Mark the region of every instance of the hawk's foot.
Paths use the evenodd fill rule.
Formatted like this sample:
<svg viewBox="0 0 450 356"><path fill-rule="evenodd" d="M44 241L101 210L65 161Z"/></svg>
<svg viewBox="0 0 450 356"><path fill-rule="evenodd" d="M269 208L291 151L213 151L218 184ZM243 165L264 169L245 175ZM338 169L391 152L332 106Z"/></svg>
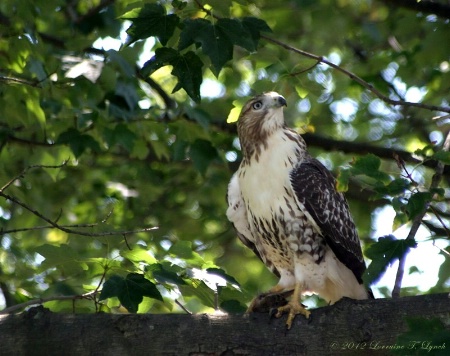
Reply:
<svg viewBox="0 0 450 356"><path fill-rule="evenodd" d="M285 306L288 302L286 298L293 292L291 291L283 293L278 293L280 294L270 292L261 294L254 298L250 304L246 312L248 313L253 312L258 312L265 313L269 312L273 309L276 309L282 306Z"/></svg>
<svg viewBox="0 0 450 356"><path fill-rule="evenodd" d="M286 305L278 307L278 310L275 316L278 318L281 317L286 311L288 314L286 325L287 329L291 329L292 323L296 315L300 314L305 316L308 319L311 313L296 299L293 299L286 304Z"/></svg>

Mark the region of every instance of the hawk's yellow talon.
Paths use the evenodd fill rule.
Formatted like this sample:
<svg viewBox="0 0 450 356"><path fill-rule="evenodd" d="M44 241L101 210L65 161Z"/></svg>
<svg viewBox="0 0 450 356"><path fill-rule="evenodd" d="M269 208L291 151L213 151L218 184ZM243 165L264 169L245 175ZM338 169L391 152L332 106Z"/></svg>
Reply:
<svg viewBox="0 0 450 356"><path fill-rule="evenodd" d="M310 311L309 311L300 304L298 300L292 300L286 305L278 308L277 314L275 315L278 319L280 317L284 314L282 313L288 312L288 316L287 318L286 325L287 329L290 329L295 316L300 314L305 316L308 319L311 313Z"/></svg>

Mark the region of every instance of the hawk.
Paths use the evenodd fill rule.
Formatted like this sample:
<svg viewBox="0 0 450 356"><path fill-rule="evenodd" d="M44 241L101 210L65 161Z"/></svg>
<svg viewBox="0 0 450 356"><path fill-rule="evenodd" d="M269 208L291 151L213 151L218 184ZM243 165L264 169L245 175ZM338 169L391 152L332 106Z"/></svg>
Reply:
<svg viewBox="0 0 450 356"><path fill-rule="evenodd" d="M303 138L295 131L287 127L284 120L283 107L287 105L285 98L276 92L266 92L251 99L244 106L238 119L237 126L243 158L239 168L232 177L228 187L227 198L228 203L227 216L236 229L239 239L257 255L271 271L281 279L265 296L292 293L291 301L278 308L276 316L280 317L284 312L289 313L286 324L289 329L296 315L301 314L308 318L310 313L300 302L301 295L306 292L316 293L331 305L343 297L358 299L367 299L369 294L362 282L362 275L366 267L363 258L360 242L345 197L335 189L335 178L320 162L309 154ZM254 306L258 297L250 305L249 312Z"/></svg>

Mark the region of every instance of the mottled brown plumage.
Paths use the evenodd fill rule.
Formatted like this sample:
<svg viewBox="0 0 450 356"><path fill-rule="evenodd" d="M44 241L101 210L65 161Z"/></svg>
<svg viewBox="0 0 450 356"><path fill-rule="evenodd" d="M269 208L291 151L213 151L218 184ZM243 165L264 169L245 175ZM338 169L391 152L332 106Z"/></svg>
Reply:
<svg viewBox="0 0 450 356"><path fill-rule="evenodd" d="M310 315L299 303L300 294L313 291L332 304L344 296L359 299L367 298L367 292L362 284L362 277L365 267L358 236L344 196L335 190L335 181L332 175L320 162L309 155L304 141L298 133L286 127L282 109L287 103L279 93L268 92L249 100L243 108L238 121L238 133L244 158L238 170L231 179L228 190L228 205L227 216L234 225L240 240L256 254L280 279L278 283L269 293L278 293L294 290L292 300L285 306L279 307L279 316L284 311L289 311L288 328L296 314Z"/></svg>

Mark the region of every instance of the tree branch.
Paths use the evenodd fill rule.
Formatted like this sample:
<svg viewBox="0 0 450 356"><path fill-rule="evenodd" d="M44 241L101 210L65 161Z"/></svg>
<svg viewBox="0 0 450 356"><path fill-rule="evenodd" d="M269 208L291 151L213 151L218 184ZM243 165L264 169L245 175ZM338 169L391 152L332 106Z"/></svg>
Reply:
<svg viewBox="0 0 450 356"><path fill-rule="evenodd" d="M404 273L404 268L407 255L408 254L404 254L400 260L399 258L399 264L396 276L394 287L392 293L392 297L395 298L400 296L400 291L403 277ZM429 201L423 209L413 220L410 232L406 238L408 240L414 240L416 234L419 228L422 223L422 220L428 208ZM441 181L445 166L444 163L439 161L437 165L435 173L432 178L430 186L430 190L436 189ZM444 151L449 151L450 145L450 130L448 133L442 149Z"/></svg>
<svg viewBox="0 0 450 356"><path fill-rule="evenodd" d="M116 314L106 313L69 315L62 313L53 313L42 307L34 308L19 315L0 316L0 341L2 354L19 356L32 354L55 355L78 355L82 354L99 355L243 355L251 356L272 355L345 355L349 356L376 355L392 355L392 350L411 355L448 355L449 346L448 342L450 330L448 323L450 308L448 293L398 298L397 299L353 300L345 298L333 305L314 309L309 320L299 315L295 318L293 328L287 333L284 318L269 320L268 313L260 313L219 315L215 314ZM408 320L413 318L433 327L408 325Z"/></svg>
<svg viewBox="0 0 450 356"><path fill-rule="evenodd" d="M298 49L268 36L260 33L261 38L265 39L265 40L290 51L315 60L324 64L326 64L347 76L351 79L359 84L371 92L380 99L385 102L391 105L397 105L415 107L428 110L435 111L445 112L450 113L450 107L446 107L440 106L430 105L419 103L410 102L402 100L394 100L383 94L371 84L367 82L358 76L351 72L329 61L323 57Z"/></svg>
<svg viewBox="0 0 450 356"><path fill-rule="evenodd" d="M393 159L397 156L402 159L402 160L411 164L421 164L429 168L436 169L438 165L438 161L434 160L421 160L417 158L410 152L377 146L366 143L337 140L319 135L308 133L306 133L301 135L305 140L308 146L312 146L319 147L327 151L340 151L346 153L354 153L358 154L371 153L383 159ZM444 166L443 175L450 175L450 166Z"/></svg>
<svg viewBox="0 0 450 356"><path fill-rule="evenodd" d="M136 70L136 74L137 78L142 80L147 83L150 87L154 89L162 99L166 105L166 109L172 109L176 107L176 103L164 90L161 86L150 77L148 76L146 77L142 75L141 71L138 67Z"/></svg>
<svg viewBox="0 0 450 356"><path fill-rule="evenodd" d="M319 56L296 48L264 34L260 33L260 37L280 47L287 49L287 50L315 60L319 63L326 64L347 76L371 92L381 100L391 105L397 105L415 107L428 110L444 112L450 113L450 107L437 106L424 104L392 99L382 93L371 84L367 82L355 74L331 62L322 56ZM195 0L198 7L207 14L217 19L219 18L201 4L199 0Z"/></svg>
<svg viewBox="0 0 450 356"><path fill-rule="evenodd" d="M419 1L415 0L380 0L384 3L389 6L396 7L401 7L420 12L428 14L434 14L445 19L450 19L450 6L446 4L434 1L423 0Z"/></svg>
<svg viewBox="0 0 450 356"><path fill-rule="evenodd" d="M52 229L56 227L49 225L45 225L43 226L38 226L27 228L10 229L6 230L0 229L0 236L7 234L16 233L18 232L31 231L48 229ZM81 224L61 225L61 226L65 228L90 228L95 227L99 225L98 223L91 223L89 224Z"/></svg>

